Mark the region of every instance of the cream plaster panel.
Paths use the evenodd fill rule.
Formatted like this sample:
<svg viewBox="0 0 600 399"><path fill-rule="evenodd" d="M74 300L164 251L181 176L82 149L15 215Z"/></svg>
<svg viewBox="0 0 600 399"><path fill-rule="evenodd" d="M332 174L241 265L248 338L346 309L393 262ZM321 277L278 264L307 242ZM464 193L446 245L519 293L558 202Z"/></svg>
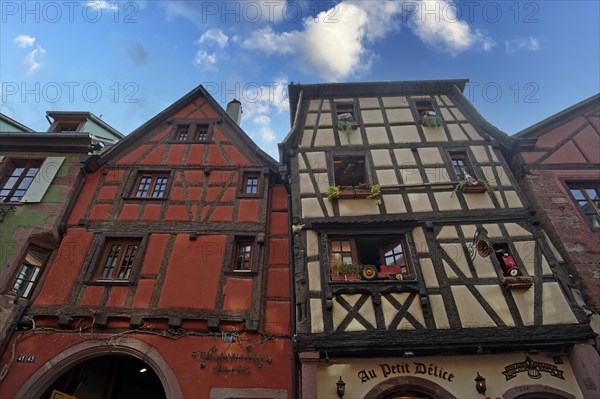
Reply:
<svg viewBox="0 0 600 399"><path fill-rule="evenodd" d="M308 269L309 285L309 289L312 291L321 291L321 284L320 261L314 261L312 262L308 262L307 269Z"/></svg>
<svg viewBox="0 0 600 399"><path fill-rule="evenodd" d="M302 209L302 213L303 217L308 218L317 218L324 217L321 207L317 198L301 198Z"/></svg>
<svg viewBox="0 0 600 399"><path fill-rule="evenodd" d="M423 127L423 130L426 141L431 142L440 142L440 141L444 142L448 141L444 128L440 126L436 127Z"/></svg>
<svg viewBox="0 0 600 399"><path fill-rule="evenodd" d="M435 320L435 324L437 329L449 329L450 327L449 321L447 315L444 304L444 298L440 295L429 295L429 302L432 313Z"/></svg>
<svg viewBox="0 0 600 399"><path fill-rule="evenodd" d="M314 177L317 183L318 187L320 193L326 193L330 185L329 182L329 178L327 174L328 173L316 173L315 172Z"/></svg>
<svg viewBox="0 0 600 399"><path fill-rule="evenodd" d="M501 184L505 186L512 186L512 182L510 181L509 174L505 168L496 166L496 173L498 174L500 181Z"/></svg>
<svg viewBox="0 0 600 399"><path fill-rule="evenodd" d="M330 112L331 110L331 106L330 101L326 100L323 102L322 109L321 107L322 112Z"/></svg>
<svg viewBox="0 0 600 399"><path fill-rule="evenodd" d="M485 149L485 146L472 146L471 149L475 157L477 162L483 164L487 164L491 162L491 160L489 159Z"/></svg>
<svg viewBox="0 0 600 399"><path fill-rule="evenodd" d="M455 124L451 123L446 125L449 131L451 137L453 141L468 141L468 139L458 124Z"/></svg>
<svg viewBox="0 0 600 399"><path fill-rule="evenodd" d="M487 230L489 239L490 238L502 238L504 237L502 233L498 224L486 224L482 226Z"/></svg>
<svg viewBox="0 0 600 399"><path fill-rule="evenodd" d="M472 277L462 245L458 243L452 244L440 243L441 248L442 248L453 262L454 262L467 278L471 278Z"/></svg>
<svg viewBox="0 0 600 399"><path fill-rule="evenodd" d="M383 124L384 122L383 115L381 111L381 109L377 109L373 110L362 110L361 112L362 122L365 124Z"/></svg>
<svg viewBox="0 0 600 399"><path fill-rule="evenodd" d="M389 139L386 130L385 126L379 126L375 127L365 127L367 138L369 144L389 144Z"/></svg>
<svg viewBox="0 0 600 399"><path fill-rule="evenodd" d="M542 230L542 231L547 242L552 252L555 257L559 262L563 262L563 258L562 257L544 230Z"/></svg>
<svg viewBox="0 0 600 399"><path fill-rule="evenodd" d="M305 121L305 126L308 127L314 127L317 123L317 121L318 113L307 113Z"/></svg>
<svg viewBox="0 0 600 399"><path fill-rule="evenodd" d="M406 97L383 97L382 99L385 107L407 107L409 106L408 101Z"/></svg>
<svg viewBox="0 0 600 399"><path fill-rule="evenodd" d="M428 195L425 193L409 193L408 198L412 208L413 212L429 212L433 211Z"/></svg>
<svg viewBox="0 0 600 399"><path fill-rule="evenodd" d="M422 310L420 301L418 295L413 301L409 307L408 312L411 315L423 326L425 326L425 323ZM400 322L398 326L398 330L406 330L416 328L404 317ZM396 295L398 294L393 294Z"/></svg>
<svg viewBox="0 0 600 399"><path fill-rule="evenodd" d="M455 115L456 119L457 119L461 121L465 121L466 119L464 115L458 110L458 108L453 107L449 109L451 110L451 112Z"/></svg>
<svg viewBox="0 0 600 399"><path fill-rule="evenodd" d="M448 170L444 167L440 167L426 166L424 170L427 177L429 183L442 183L446 182L449 183L452 181L449 175Z"/></svg>
<svg viewBox="0 0 600 399"><path fill-rule="evenodd" d="M375 328L377 325L374 308L373 309L373 304L371 298L369 298L363 305L360 309L358 313Z"/></svg>
<svg viewBox="0 0 600 399"><path fill-rule="evenodd" d="M511 237L533 237L532 233L527 230L516 223L505 223L504 226Z"/></svg>
<svg viewBox="0 0 600 399"><path fill-rule="evenodd" d="M511 208L521 208L524 206L523 205L516 191L505 191L505 195L508 203L508 207Z"/></svg>
<svg viewBox="0 0 600 399"><path fill-rule="evenodd" d="M432 261L430 258L420 258L419 261L421 271L424 279L425 285L428 288L438 288L439 286Z"/></svg>
<svg viewBox="0 0 600 399"><path fill-rule="evenodd" d="M302 154L298 154L296 157L298 165L298 169L300 170L304 170L308 168L307 167L304 161L304 158L300 155Z"/></svg>
<svg viewBox="0 0 600 399"><path fill-rule="evenodd" d="M323 316L321 303L321 299L317 298L312 298L314 299L310 299L311 319L311 333L320 333L324 331Z"/></svg>
<svg viewBox="0 0 600 399"><path fill-rule="evenodd" d="M319 147L324 146L331 146L329 147L335 146L335 137L334 132L332 128L320 128L316 133L315 141L314 142L315 146Z"/></svg>
<svg viewBox="0 0 600 399"><path fill-rule="evenodd" d="M480 140L484 138L475 130L475 129L472 124L466 123L461 124L461 125L464 130L472 140Z"/></svg>
<svg viewBox="0 0 600 399"><path fill-rule="evenodd" d="M430 148L419 148L418 151L421 161L425 165L444 165L439 149L436 147L432 147Z"/></svg>
<svg viewBox="0 0 600 399"><path fill-rule="evenodd" d="M398 109L386 109L386 112L389 123L393 124L394 123L398 123L415 122L411 110L408 108L402 108Z"/></svg>
<svg viewBox="0 0 600 399"><path fill-rule="evenodd" d="M382 166L386 167L387 166L391 167L393 165L390 154L389 150L385 149L383 150L372 150L371 153L374 165L377 167Z"/></svg>
<svg viewBox="0 0 600 399"><path fill-rule="evenodd" d="M401 177L404 184L422 184L423 182L422 178L421 177L419 169L405 168L407 169L403 168L399 170L400 174Z"/></svg>
<svg viewBox="0 0 600 399"><path fill-rule="evenodd" d="M340 142L342 146L347 145L364 145L360 131L360 129L356 129L354 130L350 130L350 133L347 135L345 131L342 131L338 130L338 135Z"/></svg>
<svg viewBox="0 0 600 399"><path fill-rule="evenodd" d="M553 324L574 324L578 322L561 289L557 282L543 283L543 306L542 304L543 322L544 325Z"/></svg>
<svg viewBox="0 0 600 399"><path fill-rule="evenodd" d="M447 96L445 95L441 95L443 96L440 96L444 103L449 106L454 104L452 100Z"/></svg>
<svg viewBox="0 0 600 399"><path fill-rule="evenodd" d="M315 99L309 101L309 106L308 108L309 112L312 111L318 111L320 107L321 100Z"/></svg>
<svg viewBox="0 0 600 399"><path fill-rule="evenodd" d="M466 201L467 205L469 209L493 209L494 207L493 203L490 197L487 193L473 193L463 194Z"/></svg>
<svg viewBox="0 0 600 399"><path fill-rule="evenodd" d="M372 97L370 98L359 98L359 103L361 108L380 108L379 99L376 97Z"/></svg>
<svg viewBox="0 0 600 399"><path fill-rule="evenodd" d="M452 286L451 288L458 311L461 322L463 328L473 328L496 327L496 325L487 313L469 290L464 286Z"/></svg>
<svg viewBox="0 0 600 399"><path fill-rule="evenodd" d="M473 260L473 264L478 277L481 278L493 278L498 276L496 272L490 256L483 258L477 254Z"/></svg>
<svg viewBox="0 0 600 399"><path fill-rule="evenodd" d="M455 121L454 116L449 112L447 108L442 107L441 109L441 113L444 120L444 121L453 122Z"/></svg>
<svg viewBox="0 0 600 399"><path fill-rule="evenodd" d="M395 143L417 143L421 142L421 141L416 125L407 125L405 126L392 126L390 127L393 138Z"/></svg>
<svg viewBox="0 0 600 399"><path fill-rule="evenodd" d="M440 230L436 237L438 239L444 240L445 239L453 239L458 241L458 235L455 226L443 226Z"/></svg>
<svg viewBox="0 0 600 399"><path fill-rule="evenodd" d="M475 287L480 293L490 306L498 315L507 326L514 327L515 324L503 294L501 287L498 285L480 285Z"/></svg>
<svg viewBox="0 0 600 399"><path fill-rule="evenodd" d="M305 129L303 132L301 143L301 148L307 148L311 147L312 140L313 136L313 130L311 129Z"/></svg>
<svg viewBox="0 0 600 399"><path fill-rule="evenodd" d="M319 151L315 152L309 152L305 153L309 164L310 169L327 169L327 165L326 156L325 152L322 152Z"/></svg>
<svg viewBox="0 0 600 399"><path fill-rule="evenodd" d="M353 319L348 325L345 329L344 331L349 332L353 332L366 331L366 328L360 323L355 319Z"/></svg>
<svg viewBox="0 0 600 399"><path fill-rule="evenodd" d="M379 208L375 200L371 199L339 199L338 204L340 215L341 217L354 216L377 215L379 214Z"/></svg>
<svg viewBox="0 0 600 399"><path fill-rule="evenodd" d="M385 169L387 170L376 170L378 181L381 186L396 186L398 185L398 181L396 175L395 170Z"/></svg>
<svg viewBox="0 0 600 399"><path fill-rule="evenodd" d="M422 227L418 227L416 228L415 228L411 231L413 240L417 251L417 253L429 253L429 247L428 247L423 228Z"/></svg>
<svg viewBox="0 0 600 399"><path fill-rule="evenodd" d="M406 213L406 209L403 198L402 194L386 194L382 195L383 204L385 204L386 210L388 214L399 214Z"/></svg>
<svg viewBox="0 0 600 399"><path fill-rule="evenodd" d="M476 229L476 227L477 226L469 224L471 225L463 225L459 226L462 231L464 237L469 241L469 238L471 238L475 235Z"/></svg>
<svg viewBox="0 0 600 399"><path fill-rule="evenodd" d="M534 295L535 287L533 286L526 290L511 290L511 292L524 324L525 326L533 325L534 321Z"/></svg>
<svg viewBox="0 0 600 399"><path fill-rule="evenodd" d="M443 265L447 276L449 279L457 279L458 277L451 267L450 266L445 260L442 260Z"/></svg>
<svg viewBox="0 0 600 399"><path fill-rule="evenodd" d="M493 191L493 194L497 201L499 205L499 208L506 208L506 205L503 199L500 191Z"/></svg>
<svg viewBox="0 0 600 399"><path fill-rule="evenodd" d="M387 330L389 327L391 322L397 314L398 310L389 302L385 296L381 296L381 307L383 315L386 328ZM408 293L400 293L393 296L402 304L407 296L408 298ZM403 298L401 299L397 297Z"/></svg>
<svg viewBox="0 0 600 399"><path fill-rule="evenodd" d="M335 300L333 300L333 310L332 308L333 326L336 330L346 317L348 315L348 311ZM342 295L343 299L346 300L352 307L356 303L360 295Z"/></svg>
<svg viewBox="0 0 600 399"><path fill-rule="evenodd" d="M487 180L489 184L493 187L497 187L499 185L496 179L494 174L493 167L489 166L481 166L482 171L483 175L483 178Z"/></svg>
<svg viewBox="0 0 600 399"><path fill-rule="evenodd" d="M547 260L545 256L543 254L542 256L542 272L543 276L551 276L553 273Z"/></svg>
<svg viewBox="0 0 600 399"><path fill-rule="evenodd" d="M461 206L459 201L456 195L452 196L452 192L435 192L434 195L437 205L440 211L444 211L461 210Z"/></svg>
<svg viewBox="0 0 600 399"><path fill-rule="evenodd" d="M306 241L307 249L306 247L307 256L310 257L315 256L319 256L318 236L317 232L311 230L307 230L309 231L306 231Z"/></svg>
<svg viewBox="0 0 600 399"><path fill-rule="evenodd" d="M534 265L536 245L535 241L515 241L513 243L517 252L523 263L527 271L530 276L534 276L535 272L534 269Z"/></svg>
<svg viewBox="0 0 600 399"><path fill-rule="evenodd" d="M307 173L300 173L300 190L301 194L314 194L314 190L312 182L309 174Z"/></svg>
<svg viewBox="0 0 600 399"><path fill-rule="evenodd" d="M405 166L410 166L417 165L413 152L409 149L395 149L394 152L396 159L397 162L400 167Z"/></svg>

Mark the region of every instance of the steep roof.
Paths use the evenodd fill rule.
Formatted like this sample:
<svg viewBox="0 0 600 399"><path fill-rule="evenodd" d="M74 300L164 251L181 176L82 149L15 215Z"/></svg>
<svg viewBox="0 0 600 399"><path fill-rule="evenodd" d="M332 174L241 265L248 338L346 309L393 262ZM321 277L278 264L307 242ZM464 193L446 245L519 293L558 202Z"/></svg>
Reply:
<svg viewBox="0 0 600 399"><path fill-rule="evenodd" d="M19 130L21 130L24 132L32 132L34 131L30 128L13 119L2 113L0 113L0 120L4 121L4 122L13 126Z"/></svg>

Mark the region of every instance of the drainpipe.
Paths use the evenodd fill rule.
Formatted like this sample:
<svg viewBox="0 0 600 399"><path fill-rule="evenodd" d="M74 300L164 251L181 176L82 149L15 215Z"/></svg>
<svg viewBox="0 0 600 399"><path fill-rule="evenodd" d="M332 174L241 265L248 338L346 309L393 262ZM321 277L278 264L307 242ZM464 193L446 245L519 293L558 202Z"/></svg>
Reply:
<svg viewBox="0 0 600 399"><path fill-rule="evenodd" d="M290 265L290 294L291 316L291 332L292 354L292 398L297 399L298 387L298 379L297 375L298 369L297 365L295 336L296 328L296 319L295 288L294 280L295 272L294 239L294 234L292 228L292 209L291 196L288 192L287 196L288 204L288 227L289 231L288 233L290 238L289 243ZM291 186L287 188L291 190Z"/></svg>

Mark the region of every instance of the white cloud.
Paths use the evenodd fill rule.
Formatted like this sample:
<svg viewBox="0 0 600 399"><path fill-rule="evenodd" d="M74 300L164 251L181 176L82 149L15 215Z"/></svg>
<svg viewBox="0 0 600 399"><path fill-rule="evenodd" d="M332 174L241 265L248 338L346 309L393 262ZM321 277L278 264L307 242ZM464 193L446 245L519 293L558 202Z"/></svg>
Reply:
<svg viewBox="0 0 600 399"><path fill-rule="evenodd" d="M215 53L210 54L203 50L199 50L196 55L194 61L193 60L194 65L198 66L206 70L217 70L216 66L217 62L217 57Z"/></svg>
<svg viewBox="0 0 600 399"><path fill-rule="evenodd" d="M89 7L94 8L98 10L106 10L117 11L118 9L118 4L114 3L110 3L105 0L95 0L93 1L88 1L85 6Z"/></svg>
<svg viewBox="0 0 600 399"><path fill-rule="evenodd" d="M17 35L13 41L17 46L18 47L22 48L29 47L33 45L36 39L35 37L28 35Z"/></svg>
<svg viewBox="0 0 600 399"><path fill-rule="evenodd" d="M24 58L23 63L26 70L26 74L29 75L35 72L40 69L43 65L35 58L46 53L46 50L40 46L39 46L33 50Z"/></svg>
<svg viewBox="0 0 600 399"><path fill-rule="evenodd" d="M412 13L409 22L409 26L413 31L422 41L431 46L454 56L476 46L480 46L485 51L490 51L495 44L495 42L478 30L472 30L470 26L464 21L459 20L456 14L456 5L443 0L422 0L418 7L417 12Z"/></svg>
<svg viewBox="0 0 600 399"><path fill-rule="evenodd" d="M540 48L538 39L532 36L525 38L519 38L505 41L505 50L506 54L513 54L519 50L532 51L536 51Z"/></svg>
<svg viewBox="0 0 600 399"><path fill-rule="evenodd" d="M257 124L268 125L271 121L271 120L268 116L264 115L259 115L254 118L254 122Z"/></svg>
<svg viewBox="0 0 600 399"><path fill-rule="evenodd" d="M229 37L220 29L209 29L201 35L200 39L195 43L200 44L205 44L216 43L219 47L223 48L227 46Z"/></svg>
<svg viewBox="0 0 600 399"><path fill-rule="evenodd" d="M276 137L274 133L271 129L271 128L267 126L264 126L259 129L259 133L262 141L265 143L271 143L275 141Z"/></svg>

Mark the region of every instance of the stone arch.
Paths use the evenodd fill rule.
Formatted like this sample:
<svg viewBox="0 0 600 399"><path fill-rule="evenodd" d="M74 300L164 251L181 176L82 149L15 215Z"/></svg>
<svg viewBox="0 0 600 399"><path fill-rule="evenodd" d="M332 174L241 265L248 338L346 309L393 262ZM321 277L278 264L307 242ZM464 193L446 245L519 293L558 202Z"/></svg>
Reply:
<svg viewBox="0 0 600 399"><path fill-rule="evenodd" d="M44 364L33 374L28 379L17 392L15 396L16 399L25 399L33 397L40 397L53 382L73 366L83 361L102 355L128 355L136 358L148 364L158 376L168 398L179 398L183 397L177 378L158 350L144 342L130 338L123 338L114 343L95 342L89 341L80 343L68 348L55 356Z"/></svg>
<svg viewBox="0 0 600 399"><path fill-rule="evenodd" d="M436 399L456 399L456 397L448 391L437 384L426 379L410 376L400 376L398 377L390 378L378 384L365 394L364 399L381 399L390 394L391 394L400 387L410 389L430 396Z"/></svg>
<svg viewBox="0 0 600 399"><path fill-rule="evenodd" d="M533 385L523 385L511 388L503 394L503 399L520 399L539 398L540 396L549 399L577 399L574 395L563 391L559 389L534 383Z"/></svg>

